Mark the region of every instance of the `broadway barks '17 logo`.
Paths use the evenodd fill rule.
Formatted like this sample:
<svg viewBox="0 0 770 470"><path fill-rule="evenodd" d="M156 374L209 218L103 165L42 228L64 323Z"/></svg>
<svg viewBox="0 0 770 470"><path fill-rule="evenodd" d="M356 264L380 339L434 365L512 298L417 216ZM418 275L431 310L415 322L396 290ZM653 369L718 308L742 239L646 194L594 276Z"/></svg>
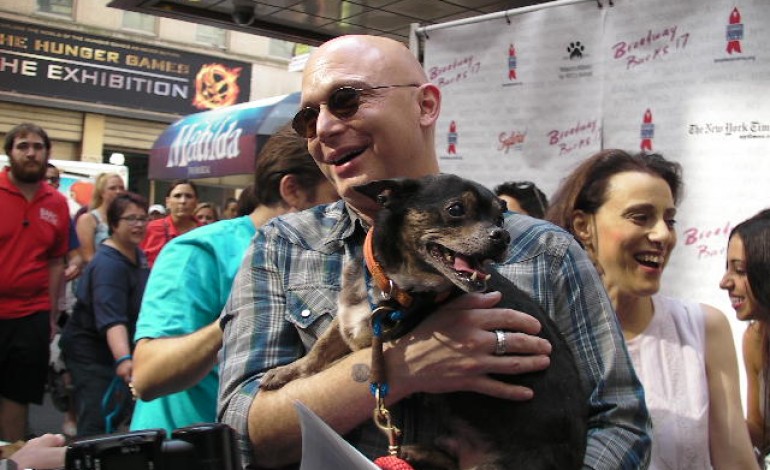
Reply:
<svg viewBox="0 0 770 470"><path fill-rule="evenodd" d="M230 69L221 64L215 63L202 66L196 77L195 84L196 90L196 94L192 104L196 109L213 109L228 106L236 103L239 95L240 91L237 81L240 75L242 68L238 67Z"/></svg>
<svg viewBox="0 0 770 470"><path fill-rule="evenodd" d="M728 42L726 50L728 54L733 54L733 52L742 53L741 46L741 41L744 36L744 27L741 21L741 16L737 7L734 7L729 18L729 24L727 25L726 36L727 42Z"/></svg>
<svg viewBox="0 0 770 470"><path fill-rule="evenodd" d="M652 114L649 107L644 114L640 132L641 136L641 150L652 152L652 140L654 137L654 133L655 127L653 121Z"/></svg>

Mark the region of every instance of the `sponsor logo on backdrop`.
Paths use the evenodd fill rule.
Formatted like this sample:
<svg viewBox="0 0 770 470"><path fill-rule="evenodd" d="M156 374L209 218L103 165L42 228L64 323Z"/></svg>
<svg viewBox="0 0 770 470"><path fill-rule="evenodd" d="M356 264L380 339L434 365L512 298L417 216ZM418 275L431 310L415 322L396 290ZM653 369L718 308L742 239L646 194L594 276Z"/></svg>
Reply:
<svg viewBox="0 0 770 470"><path fill-rule="evenodd" d="M429 80L439 87L444 87L464 81L479 73L481 65L480 61L471 55L460 58L455 58L451 63L430 67L428 71Z"/></svg>
<svg viewBox="0 0 770 470"><path fill-rule="evenodd" d="M448 129L446 141L447 149L446 154L439 156L440 160L462 160L462 155L458 155L457 152L458 143L459 139L459 135L457 123L455 120L451 120L449 124L447 129Z"/></svg>
<svg viewBox="0 0 770 470"><path fill-rule="evenodd" d="M447 134L448 147L447 154L457 154L456 149L458 138L456 122L453 120L450 124L449 129L448 136Z"/></svg>
<svg viewBox="0 0 770 470"><path fill-rule="evenodd" d="M566 47L567 56L562 59L576 65L567 65L559 67L559 79L572 79L593 76L592 65L583 63L583 59L589 57L589 55L586 51L586 47L579 41L574 41L569 43Z"/></svg>
<svg viewBox="0 0 770 470"><path fill-rule="evenodd" d="M649 108L645 112L643 116L640 132L641 144L640 146L641 150L652 152L652 141L654 137L655 126L654 126L652 114Z"/></svg>
<svg viewBox="0 0 770 470"><path fill-rule="evenodd" d="M196 94L192 104L198 109L213 109L232 105L236 103L240 92L237 82L241 72L242 68L238 67L234 68L230 68L218 63L203 65L196 76L195 82Z"/></svg>
<svg viewBox="0 0 770 470"><path fill-rule="evenodd" d="M692 252L698 260L716 257L722 257L725 255L727 243L730 232L733 228L731 222L727 221L719 226L706 228L694 226L688 228L682 232L683 234L685 250Z"/></svg>
<svg viewBox="0 0 770 470"><path fill-rule="evenodd" d="M680 31L678 25L662 28L655 30L651 29L644 35L617 42L612 48L614 60L623 61L626 65L626 69L630 70L670 56L687 48L691 33Z"/></svg>
<svg viewBox="0 0 770 470"><path fill-rule="evenodd" d="M515 47L513 43L510 43L507 53L507 59L508 81L502 84L503 87L511 86L515 86L522 85L522 83L517 81L518 80L517 73L517 52Z"/></svg>
<svg viewBox="0 0 770 470"><path fill-rule="evenodd" d="M728 19L728 23L726 27L726 41L727 43L725 51L729 56L720 57L713 60L716 63L722 62L743 61L756 61L756 55L744 56L742 42L744 38L745 27L742 21L741 13L735 6L730 13Z"/></svg>
<svg viewBox="0 0 770 470"><path fill-rule="evenodd" d="M704 136L708 135L729 137L741 139L770 139L770 122L765 122L754 120L750 121L739 121L714 123L716 122L694 123L688 125L688 131L689 135Z"/></svg>
<svg viewBox="0 0 770 470"><path fill-rule="evenodd" d="M513 130L509 132L501 132L498 137L498 151L508 154L510 150L517 151L522 151L524 142L526 137L526 130L522 132L522 131Z"/></svg>
<svg viewBox="0 0 770 470"><path fill-rule="evenodd" d="M727 53L732 54L735 52L742 53L741 46L741 41L743 38L744 32L744 28L741 22L741 16L737 7L734 7L729 18L729 23L727 26L727 31L726 35L728 43L726 49Z"/></svg>
<svg viewBox="0 0 770 470"><path fill-rule="evenodd" d="M589 119L585 120L580 120L570 127L562 129L553 129L546 134L547 139L550 146L558 148L559 156L564 156L569 155L578 150L589 148L595 145L599 142L601 131L601 127L598 123L598 119Z"/></svg>

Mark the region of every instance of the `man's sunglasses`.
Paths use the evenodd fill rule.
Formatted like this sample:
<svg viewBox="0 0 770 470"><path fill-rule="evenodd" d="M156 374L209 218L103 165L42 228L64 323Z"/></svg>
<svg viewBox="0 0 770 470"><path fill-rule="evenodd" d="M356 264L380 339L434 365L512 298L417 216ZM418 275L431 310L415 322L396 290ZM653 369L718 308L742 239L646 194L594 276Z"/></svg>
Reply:
<svg viewBox="0 0 770 470"><path fill-rule="evenodd" d="M367 91L392 88L415 87L421 86L417 84L406 84L404 85L389 85L361 88L357 88L350 86L346 86L338 88L331 93L326 103L327 109L335 116L341 119L345 119L355 115L359 108L361 101L362 92ZM320 113L320 106L316 107L307 107L300 110L293 119L292 124L293 129L302 137L307 138L314 138L316 135L316 127L317 119Z"/></svg>

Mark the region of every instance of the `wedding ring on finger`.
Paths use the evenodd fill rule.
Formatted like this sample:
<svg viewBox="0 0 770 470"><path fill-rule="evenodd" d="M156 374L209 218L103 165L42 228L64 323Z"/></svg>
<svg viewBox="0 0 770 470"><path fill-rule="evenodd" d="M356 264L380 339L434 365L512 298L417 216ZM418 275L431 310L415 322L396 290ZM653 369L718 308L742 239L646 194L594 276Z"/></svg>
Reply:
<svg viewBox="0 0 770 470"><path fill-rule="evenodd" d="M496 338L496 342L494 354L498 356L506 355L506 346L505 333L502 329L498 329L494 331Z"/></svg>

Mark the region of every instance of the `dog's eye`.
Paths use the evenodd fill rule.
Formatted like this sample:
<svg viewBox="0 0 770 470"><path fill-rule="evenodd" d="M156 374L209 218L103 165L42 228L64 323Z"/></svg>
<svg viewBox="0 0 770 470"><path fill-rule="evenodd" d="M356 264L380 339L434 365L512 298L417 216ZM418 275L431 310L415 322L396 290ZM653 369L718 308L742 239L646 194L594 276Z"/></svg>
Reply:
<svg viewBox="0 0 770 470"><path fill-rule="evenodd" d="M447 209L448 212L450 216L455 217L461 217L465 215L465 208L463 204L459 202L455 202L450 205Z"/></svg>

